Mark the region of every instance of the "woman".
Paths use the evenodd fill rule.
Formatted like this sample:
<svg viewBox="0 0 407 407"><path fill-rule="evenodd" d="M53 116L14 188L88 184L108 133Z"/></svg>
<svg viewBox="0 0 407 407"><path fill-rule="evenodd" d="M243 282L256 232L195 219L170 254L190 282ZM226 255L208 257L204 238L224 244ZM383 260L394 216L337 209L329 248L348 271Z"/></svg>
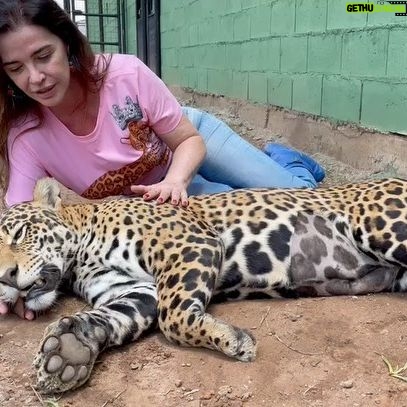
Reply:
<svg viewBox="0 0 407 407"><path fill-rule="evenodd" d="M0 121L0 153L5 162L6 204L10 205L31 199L35 182L43 176L53 176L64 185L86 198L101 198L112 195L133 194L162 203L169 200L172 204L186 206L188 202L188 194L210 193L245 187L314 187L323 177L323 170L310 157L279 145L269 145L266 154L247 143L222 122L208 114L191 108L182 109L174 97L160 79L135 57L128 55L94 55L88 42L63 10L52 0L0 0L0 102L2 107ZM0 302L0 315L8 312L7 306ZM19 315L24 316L24 310L20 302L16 308ZM34 316L25 314L31 320Z"/></svg>

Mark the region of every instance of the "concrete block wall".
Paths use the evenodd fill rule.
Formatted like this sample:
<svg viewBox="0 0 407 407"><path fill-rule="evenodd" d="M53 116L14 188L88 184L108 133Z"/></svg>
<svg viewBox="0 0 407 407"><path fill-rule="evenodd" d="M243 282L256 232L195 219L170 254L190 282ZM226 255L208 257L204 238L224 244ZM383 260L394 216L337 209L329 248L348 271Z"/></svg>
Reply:
<svg viewBox="0 0 407 407"><path fill-rule="evenodd" d="M259 103L273 105L328 118L334 121L354 123L381 131L407 134L407 48L404 43L407 36L407 17L397 16L393 13L377 13L367 14L346 12L346 0L162 0L161 8L162 77L166 83L190 88L203 93L212 93Z"/></svg>

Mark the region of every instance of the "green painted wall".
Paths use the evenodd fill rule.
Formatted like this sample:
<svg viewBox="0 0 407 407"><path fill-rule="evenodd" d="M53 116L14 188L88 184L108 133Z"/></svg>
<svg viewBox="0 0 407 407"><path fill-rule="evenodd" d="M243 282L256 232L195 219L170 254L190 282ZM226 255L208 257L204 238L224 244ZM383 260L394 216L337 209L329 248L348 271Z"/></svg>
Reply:
<svg viewBox="0 0 407 407"><path fill-rule="evenodd" d="M208 92L265 104L270 104L330 118L339 121L348 121L384 131L407 133L407 49L405 40L407 36L407 17L397 16L393 13L353 14L346 12L347 0L161 0L162 77L166 83L188 87L200 92Z"/></svg>

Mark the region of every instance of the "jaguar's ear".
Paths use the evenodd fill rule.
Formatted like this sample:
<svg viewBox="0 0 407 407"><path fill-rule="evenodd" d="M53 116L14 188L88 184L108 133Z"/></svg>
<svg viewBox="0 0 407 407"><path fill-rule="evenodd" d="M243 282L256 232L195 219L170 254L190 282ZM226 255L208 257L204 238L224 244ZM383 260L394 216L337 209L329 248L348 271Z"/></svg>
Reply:
<svg viewBox="0 0 407 407"><path fill-rule="evenodd" d="M55 179L51 178L43 178L37 181L34 191L34 197L33 202L38 204L40 206L45 207L56 210L60 209L61 203L61 193L60 188L58 183Z"/></svg>

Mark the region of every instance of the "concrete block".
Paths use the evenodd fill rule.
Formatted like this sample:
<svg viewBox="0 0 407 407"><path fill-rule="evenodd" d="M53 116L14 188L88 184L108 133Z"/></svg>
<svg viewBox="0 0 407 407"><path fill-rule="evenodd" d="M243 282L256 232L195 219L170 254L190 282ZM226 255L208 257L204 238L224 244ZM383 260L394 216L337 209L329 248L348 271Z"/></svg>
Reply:
<svg viewBox="0 0 407 407"><path fill-rule="evenodd" d="M250 15L249 10L245 10L240 12L234 16L233 35L234 40L237 41L242 41L246 40L250 38Z"/></svg>
<svg viewBox="0 0 407 407"><path fill-rule="evenodd" d="M174 48L167 48L161 55L161 60L162 66L165 66L174 67L178 66L178 49Z"/></svg>
<svg viewBox="0 0 407 407"><path fill-rule="evenodd" d="M248 73L246 72L241 72L233 71L232 74L232 83L231 88L229 92L230 97L237 98L245 100L248 98Z"/></svg>
<svg viewBox="0 0 407 407"><path fill-rule="evenodd" d="M208 92L208 76L207 69L203 68L199 68L198 70L197 68L198 80L197 87L197 91L204 92Z"/></svg>
<svg viewBox="0 0 407 407"><path fill-rule="evenodd" d="M342 66L342 73L349 75L372 76L384 76L386 72L387 46L388 30L384 29L373 30L357 32L352 32L344 34L343 39Z"/></svg>
<svg viewBox="0 0 407 407"><path fill-rule="evenodd" d="M244 55L242 51L242 44L240 43L226 43L225 45L225 49L226 59L229 69L231 68L235 71L240 71L242 68L242 58Z"/></svg>
<svg viewBox="0 0 407 407"><path fill-rule="evenodd" d="M347 79L336 76L329 76L323 78L322 105L321 114L336 120L353 122L358 123L360 118L361 82L360 80L352 79Z"/></svg>
<svg viewBox="0 0 407 407"><path fill-rule="evenodd" d="M209 47L207 48L206 59L207 57L206 63L209 68L218 69L225 69L226 65L225 52L225 45L223 44L216 44Z"/></svg>
<svg viewBox="0 0 407 407"><path fill-rule="evenodd" d="M339 74L341 70L341 59L342 37L342 33L336 33L334 34L325 34L309 36L308 49L308 72L331 73Z"/></svg>
<svg viewBox="0 0 407 407"><path fill-rule="evenodd" d="M272 105L290 108L292 107L292 81L291 76L282 74L269 73L268 76L268 103Z"/></svg>
<svg viewBox="0 0 407 407"><path fill-rule="evenodd" d="M208 69L208 91L214 94L219 95L227 95L230 90L232 86L232 73L231 71L215 69Z"/></svg>
<svg viewBox="0 0 407 407"><path fill-rule="evenodd" d="M258 57L257 66L260 71L269 72L271 71L276 72L280 72L281 48L281 38L269 38L258 42L258 46L259 50Z"/></svg>
<svg viewBox="0 0 407 407"><path fill-rule="evenodd" d="M407 99L407 84L393 83L386 83L375 81L365 81L363 87L363 93L361 117L361 123L365 126L380 130L402 133L407 135L407 117L406 113Z"/></svg>
<svg viewBox="0 0 407 407"><path fill-rule="evenodd" d="M233 41L234 33L233 34L234 15L230 14L229 15L223 16L220 18L219 35L218 41L224 42L228 43Z"/></svg>
<svg viewBox="0 0 407 407"><path fill-rule="evenodd" d="M281 72L294 73L302 73L307 71L307 62L308 44L307 36L297 36L293 37L283 37L281 40Z"/></svg>
<svg viewBox="0 0 407 407"><path fill-rule="evenodd" d="M296 7L296 17L295 30L297 33L320 32L326 30L327 20L327 0L297 0Z"/></svg>
<svg viewBox="0 0 407 407"><path fill-rule="evenodd" d="M295 0L278 0L272 4L271 28L270 33L286 34L290 34L294 32L295 28Z"/></svg>
<svg viewBox="0 0 407 407"><path fill-rule="evenodd" d="M407 36L407 26L406 28L392 29L389 34L389 46L388 51L387 72L387 76L396 78L405 79L407 78L407 48L405 44Z"/></svg>
<svg viewBox="0 0 407 407"><path fill-rule="evenodd" d="M271 22L271 12L272 8L270 4L264 5L260 5L257 3L256 7L254 7L249 10L250 14L250 38L254 38L263 37L267 36L270 32Z"/></svg>
<svg viewBox="0 0 407 407"><path fill-rule="evenodd" d="M253 40L242 43L241 48L242 53L241 56L241 71L253 71L258 70L259 56L259 52L260 50L258 44L261 43L257 40Z"/></svg>
<svg viewBox="0 0 407 407"><path fill-rule="evenodd" d="M237 13L242 10L242 0L227 0L226 5L229 14L230 13Z"/></svg>
<svg viewBox="0 0 407 407"><path fill-rule="evenodd" d="M249 100L260 103L267 103L267 99L268 95L267 90L267 77L265 73L249 72Z"/></svg>
<svg viewBox="0 0 407 407"><path fill-rule="evenodd" d="M312 75L309 74L305 75L298 75L293 78L293 90L292 109L299 111L317 115L321 115L321 103L322 81L322 75Z"/></svg>

